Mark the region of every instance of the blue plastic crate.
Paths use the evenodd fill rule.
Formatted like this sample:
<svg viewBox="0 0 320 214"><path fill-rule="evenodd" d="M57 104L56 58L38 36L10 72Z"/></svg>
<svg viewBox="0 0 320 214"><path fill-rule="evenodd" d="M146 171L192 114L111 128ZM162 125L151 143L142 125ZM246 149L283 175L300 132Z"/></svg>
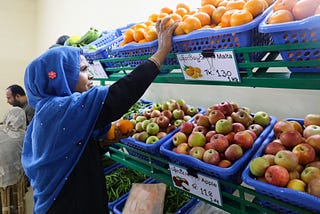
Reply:
<svg viewBox="0 0 320 214"><path fill-rule="evenodd" d="M313 16L300 20L283 23L275 24L267 24L267 22L272 13L269 13L259 25L259 31L262 33L270 33L273 39L275 44L292 44L308 42L313 42L320 41L320 16ZM320 60L320 48L315 48L313 49L301 49L297 50L281 51L280 53L284 61L297 61ZM292 72L320 72L320 66L316 67L287 67Z"/></svg>
<svg viewBox="0 0 320 214"><path fill-rule="evenodd" d="M232 182L232 183L236 184L240 184L242 181L241 177L242 171L250 160L252 156L258 149L261 145L263 141L270 133L273 127L276 122L276 118L270 115L271 119L270 124L266 127L260 135L255 141L252 147L245 151L242 157L233 163L230 167L226 168L221 168L221 167L206 163L193 157L189 155L182 154L178 154L173 151L174 146L171 139L168 140L160 146L160 153L164 155L168 158L170 162L183 166L191 168L210 176ZM227 191L232 191L227 186L222 188Z"/></svg>
<svg viewBox="0 0 320 214"><path fill-rule="evenodd" d="M248 164L242 174L243 182L252 187L257 191L255 192L261 193L282 201L288 203L319 213L320 211L320 202L319 198L310 194L283 187L278 187L255 179L255 176L251 174L249 164ZM266 207L279 211L281 213L288 213L292 214L294 213L299 214L296 211L274 204L269 201L265 200L260 200L261 204ZM274 138L274 134L273 129L268 138L265 139L263 143L259 149L253 157L253 158L263 156L265 148ZM303 119L293 118L288 118L284 120L292 121L296 121L303 125Z"/></svg>
<svg viewBox="0 0 320 214"><path fill-rule="evenodd" d="M121 199L117 200L117 201L114 207L113 208L113 212L116 214L122 214L122 211L129 196L129 194L126 194L125 197L121 197ZM198 201L194 198L193 198L178 210L174 213L177 214L185 214L187 210L188 210ZM158 183L155 179L151 178L147 180L143 183Z"/></svg>
<svg viewBox="0 0 320 214"><path fill-rule="evenodd" d="M269 45L272 44L271 36L267 34L263 34L258 32L258 25L273 8L270 7L261 14L256 17L249 23L238 26L231 27L219 29L203 29L197 30L185 35L177 36L173 37L173 48L176 52L181 53L198 52L214 50L225 49L232 49L240 47ZM259 61L267 53L259 52L250 54L251 61ZM243 54L236 54L237 63L244 62Z"/></svg>
<svg viewBox="0 0 320 214"><path fill-rule="evenodd" d="M127 166L123 166L125 165L118 163L116 163L104 169L104 175L108 175L109 174L115 170L119 168L124 168ZM118 201L119 200L125 197L127 193L125 193L116 200L112 201L108 201L108 204L109 210L113 210L113 208ZM147 182L149 180L147 179L143 182Z"/></svg>

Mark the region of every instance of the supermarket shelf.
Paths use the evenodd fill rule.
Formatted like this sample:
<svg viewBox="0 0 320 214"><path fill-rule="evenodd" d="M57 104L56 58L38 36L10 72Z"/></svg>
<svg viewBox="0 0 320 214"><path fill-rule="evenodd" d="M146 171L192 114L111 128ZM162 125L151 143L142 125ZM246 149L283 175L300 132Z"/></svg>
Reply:
<svg viewBox="0 0 320 214"><path fill-rule="evenodd" d="M162 69L173 71L169 73L163 73L157 76L153 83L191 84L208 85L221 85L228 86L280 88L297 89L301 89L320 90L320 72L290 72L286 67L320 67L320 60L296 61L285 61L281 59L277 59L280 51L289 50L315 48L320 50L320 42L310 42L310 43L283 45L276 45L253 47L243 47L234 49L235 54L242 54L245 60L244 62L236 64L240 71L241 82L228 82L212 81L190 80L185 80L184 76L180 69L180 65L163 65ZM114 68L105 68L105 71L111 73L108 79L100 78L96 78L103 86L105 81L115 81L122 77L133 70L133 67L127 66ZM109 61L124 61L140 59L147 59L149 55L144 56L106 59L100 60L103 64ZM257 62L251 61L249 55L249 54L263 52L267 54L263 59ZM176 57L176 54L169 54L168 58Z"/></svg>
<svg viewBox="0 0 320 214"><path fill-rule="evenodd" d="M291 210L295 213L307 214L312 212L306 210L262 194L256 192L252 189L241 185L237 185L220 179L215 178L221 185L226 186L236 190L232 193L221 190L223 206L217 205L193 195L192 196L211 204L212 205L231 213L271 213L279 213L263 206L259 202L260 200L267 201L278 206L284 207ZM144 173L153 178L168 185L173 186L170 172L167 165L169 161L162 157L157 157L123 144L121 143L116 143L115 146L110 147L109 153L105 155L112 159L140 172ZM130 151L131 151L139 155L139 157L130 155ZM162 163L159 165L154 164L154 160Z"/></svg>

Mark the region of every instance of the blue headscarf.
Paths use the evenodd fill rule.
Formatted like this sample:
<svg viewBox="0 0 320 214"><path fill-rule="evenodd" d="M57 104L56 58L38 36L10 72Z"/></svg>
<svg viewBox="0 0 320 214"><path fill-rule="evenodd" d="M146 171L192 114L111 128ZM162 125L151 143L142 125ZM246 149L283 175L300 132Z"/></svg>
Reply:
<svg viewBox="0 0 320 214"><path fill-rule="evenodd" d="M22 153L22 164L34 190L34 213L45 213L50 207L62 188L65 182L77 163L85 147L93 133L93 129L97 120L108 91L108 87L94 87L83 93L74 92L77 82L80 70L80 49L71 47L62 46L50 49L29 64L25 73L25 86L29 103L35 110L35 115L27 130Z"/></svg>

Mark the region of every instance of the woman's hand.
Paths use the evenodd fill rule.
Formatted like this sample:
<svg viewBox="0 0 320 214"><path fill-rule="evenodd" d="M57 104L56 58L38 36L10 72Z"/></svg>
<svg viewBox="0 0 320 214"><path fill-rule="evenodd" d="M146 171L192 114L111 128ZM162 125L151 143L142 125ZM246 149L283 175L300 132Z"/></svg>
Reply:
<svg viewBox="0 0 320 214"><path fill-rule="evenodd" d="M111 140L104 139L100 139L99 142L99 144L101 148L105 148L108 147L108 146L118 142L122 139L125 138L127 138L133 135L133 131L129 132L125 134L122 134L116 127L115 130L115 138Z"/></svg>

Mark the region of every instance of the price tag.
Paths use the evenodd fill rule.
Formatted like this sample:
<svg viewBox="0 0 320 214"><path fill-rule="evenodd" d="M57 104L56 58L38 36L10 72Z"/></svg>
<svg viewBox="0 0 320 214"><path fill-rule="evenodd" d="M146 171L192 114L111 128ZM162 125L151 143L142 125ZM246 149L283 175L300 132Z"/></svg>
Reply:
<svg viewBox="0 0 320 214"><path fill-rule="evenodd" d="M177 54L177 58L179 62L182 71L186 80L200 80L213 81L236 82L241 82L238 70L234 53L232 50L223 50L221 51L208 51L200 53Z"/></svg>
<svg viewBox="0 0 320 214"><path fill-rule="evenodd" d="M196 175L188 173L188 171L184 168L170 163L169 165L174 186L187 192L189 192L215 204L222 206L222 202L221 198L220 187L218 181L210 177L204 175L200 173L197 173Z"/></svg>
<svg viewBox="0 0 320 214"><path fill-rule="evenodd" d="M92 76L93 74L95 78L108 78L108 77L101 64L100 61L93 61L92 63L88 63L90 64L90 68L89 69L91 74L92 72Z"/></svg>

